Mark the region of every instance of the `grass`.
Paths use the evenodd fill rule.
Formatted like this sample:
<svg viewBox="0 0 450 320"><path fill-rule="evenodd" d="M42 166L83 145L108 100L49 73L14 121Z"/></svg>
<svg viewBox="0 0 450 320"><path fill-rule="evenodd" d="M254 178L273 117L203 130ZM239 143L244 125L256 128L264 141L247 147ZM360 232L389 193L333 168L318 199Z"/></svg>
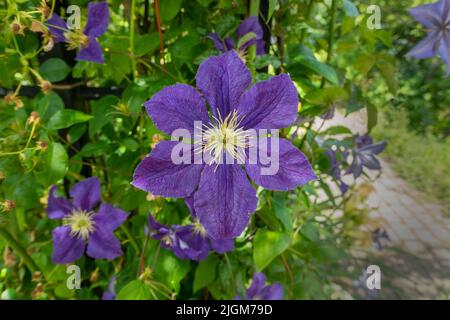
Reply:
<svg viewBox="0 0 450 320"><path fill-rule="evenodd" d="M383 116L379 124L374 130L373 134L378 139L383 139L388 142L388 146L383 154L389 158L393 168L401 177L429 196L439 200L450 209L450 139L443 141L431 135L418 135L411 131L407 126L407 117L404 111L396 111L388 110Z"/></svg>

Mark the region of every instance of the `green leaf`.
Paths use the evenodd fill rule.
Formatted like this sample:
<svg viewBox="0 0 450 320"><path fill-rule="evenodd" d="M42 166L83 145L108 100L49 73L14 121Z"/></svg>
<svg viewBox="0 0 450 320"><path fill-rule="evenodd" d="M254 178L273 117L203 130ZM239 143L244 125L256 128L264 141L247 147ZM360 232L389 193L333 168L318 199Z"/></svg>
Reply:
<svg viewBox="0 0 450 320"><path fill-rule="evenodd" d="M68 161L69 163L68 156L66 150L62 144L56 142L52 142L45 153L45 161L47 170L44 173L45 177L49 184L55 183L59 180L64 177L67 172L68 168Z"/></svg>
<svg viewBox="0 0 450 320"><path fill-rule="evenodd" d="M135 54L140 57L148 53L153 50L157 49L159 45L159 37L158 33L154 32L156 33L141 35L137 35L134 42L135 42Z"/></svg>
<svg viewBox="0 0 450 320"><path fill-rule="evenodd" d="M194 278L193 289L194 293L200 289L207 286L214 281L216 275L216 271L217 265L219 261L215 255L211 255L205 260L201 261L198 265L196 269Z"/></svg>
<svg viewBox="0 0 450 320"><path fill-rule="evenodd" d="M56 130L66 128L78 123L86 122L92 118L92 116L76 110L67 109L63 109L56 112L49 120L48 125L48 129L52 130Z"/></svg>
<svg viewBox="0 0 450 320"><path fill-rule="evenodd" d="M291 232L293 228L292 215L291 209L289 207L286 202L287 202L286 193L280 192L275 192L272 201L273 208L275 215L280 221L283 225L286 230Z"/></svg>
<svg viewBox="0 0 450 320"><path fill-rule="evenodd" d="M169 21L173 19L178 13L180 11L181 7L182 0L165 0L159 2L160 15L163 21Z"/></svg>
<svg viewBox="0 0 450 320"><path fill-rule="evenodd" d="M92 139L97 132L101 130L104 126L114 118L114 116L112 113L114 110L113 106L117 104L119 100L116 96L108 95L96 101L91 101L92 113L92 118L89 122L89 137Z"/></svg>
<svg viewBox="0 0 450 320"><path fill-rule="evenodd" d="M120 290L116 297L116 300L147 300L151 299L151 294L150 290L147 285L140 280L133 280Z"/></svg>
<svg viewBox="0 0 450 320"><path fill-rule="evenodd" d="M352 131L348 128L344 126L333 126L321 132L321 135L342 135L347 134L352 135Z"/></svg>
<svg viewBox="0 0 450 320"><path fill-rule="evenodd" d="M300 56L295 59L295 61L299 63L313 72L323 77L330 82L336 85L339 84L339 79L337 74L335 70L330 66L317 60L314 58L307 56Z"/></svg>
<svg viewBox="0 0 450 320"><path fill-rule="evenodd" d="M366 108L367 110L367 121L368 131L370 132L376 125L378 121L378 112L377 107L370 103L368 103Z"/></svg>
<svg viewBox="0 0 450 320"><path fill-rule="evenodd" d="M300 231L300 234L311 241L315 242L319 240L319 231L316 224L312 222L306 222L302 227Z"/></svg>
<svg viewBox="0 0 450 320"><path fill-rule="evenodd" d="M267 19L265 20L269 21L273 14L275 10L277 2L277 0L269 0L269 5Z"/></svg>
<svg viewBox="0 0 450 320"><path fill-rule="evenodd" d="M311 91L305 96L305 100L311 103L326 106L330 106L336 103L342 102L348 100L349 97L347 91L340 87L332 86L333 87L328 87Z"/></svg>
<svg viewBox="0 0 450 320"><path fill-rule="evenodd" d="M379 68L380 72L386 83L390 92L393 94L397 93L398 87L398 82L397 78L396 69L393 63L393 62L385 60L381 60L377 62L377 67Z"/></svg>
<svg viewBox="0 0 450 320"><path fill-rule="evenodd" d="M47 79L51 82L57 82L63 80L70 74L71 70L70 66L66 62L61 59L57 58L50 58L43 63L40 67L39 71L42 76Z"/></svg>
<svg viewBox="0 0 450 320"><path fill-rule="evenodd" d="M257 231L254 240L253 258L258 272L262 271L265 268L279 255L285 251L289 247L290 243L290 237L286 234L278 232L270 231L261 229Z"/></svg>

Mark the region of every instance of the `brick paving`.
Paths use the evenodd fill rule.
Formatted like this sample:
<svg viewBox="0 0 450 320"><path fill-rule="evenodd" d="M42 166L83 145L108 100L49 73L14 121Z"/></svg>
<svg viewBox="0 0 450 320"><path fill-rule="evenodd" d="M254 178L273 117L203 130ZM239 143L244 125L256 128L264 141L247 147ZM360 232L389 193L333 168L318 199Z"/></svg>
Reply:
<svg viewBox="0 0 450 320"><path fill-rule="evenodd" d="M371 216L383 218L386 229L391 239L387 248L381 251L372 250L367 253L367 258L376 257L381 262L380 266L382 273L382 284L381 297L387 299L450 299L450 212L442 205L433 202L425 195L420 193L406 182L399 178L391 168L387 160L381 158L382 168L381 176L372 176L374 190L368 200L368 205L372 208ZM338 125L345 125L351 128L353 132L365 133L365 113L358 113L346 118L336 112L335 117L324 124L323 128ZM383 285L388 289L383 291Z"/></svg>

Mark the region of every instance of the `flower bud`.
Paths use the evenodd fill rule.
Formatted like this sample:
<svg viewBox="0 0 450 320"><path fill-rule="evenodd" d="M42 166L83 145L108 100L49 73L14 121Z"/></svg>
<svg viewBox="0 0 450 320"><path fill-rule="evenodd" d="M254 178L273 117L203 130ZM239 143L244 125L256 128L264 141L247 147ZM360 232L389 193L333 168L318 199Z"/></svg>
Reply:
<svg viewBox="0 0 450 320"><path fill-rule="evenodd" d="M3 210L6 212L11 212L16 206L16 205L15 201L11 200L7 200L9 199L5 200L2 204L3 206Z"/></svg>
<svg viewBox="0 0 450 320"><path fill-rule="evenodd" d="M35 20L32 20L30 28L31 31L41 33L46 33L46 29L44 25L40 22Z"/></svg>
<svg viewBox="0 0 450 320"><path fill-rule="evenodd" d="M42 151L46 151L48 147L48 143L45 141L40 140L36 142L37 148L37 150Z"/></svg>
<svg viewBox="0 0 450 320"><path fill-rule="evenodd" d="M10 268L13 267L14 267L17 262L17 260L15 255L13 251L8 248L10 247L5 247L3 254L3 261L5 266Z"/></svg>
<svg viewBox="0 0 450 320"><path fill-rule="evenodd" d="M41 80L40 85L40 86L42 90L46 95L50 93L52 89L52 83L46 80Z"/></svg>
<svg viewBox="0 0 450 320"><path fill-rule="evenodd" d="M16 19L10 24L10 28L13 34L16 35L21 34L19 35L24 35L24 33L25 27Z"/></svg>
<svg viewBox="0 0 450 320"><path fill-rule="evenodd" d="M38 8L38 10L44 18L47 18L50 14L50 9L45 0L41 0L40 5Z"/></svg>
<svg viewBox="0 0 450 320"><path fill-rule="evenodd" d="M40 120L40 118L39 114L35 111L32 111L30 115L27 121L28 121L29 124L37 124L35 125L39 124Z"/></svg>

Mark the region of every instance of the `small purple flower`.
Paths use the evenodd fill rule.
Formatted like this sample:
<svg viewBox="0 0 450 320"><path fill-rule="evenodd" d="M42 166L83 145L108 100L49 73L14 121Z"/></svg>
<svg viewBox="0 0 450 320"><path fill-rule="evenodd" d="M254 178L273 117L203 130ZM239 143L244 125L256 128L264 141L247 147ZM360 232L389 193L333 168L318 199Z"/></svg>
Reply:
<svg viewBox="0 0 450 320"><path fill-rule="evenodd" d="M234 244L233 240L227 239L219 240L215 240L208 237L205 230L196 217L192 207L193 197L186 199L186 203L190 209L195 223L184 226L174 225L170 227L164 225L156 221L150 213L149 216L149 224L152 230L150 232L153 238L161 241L161 246L174 252L177 257L181 259L188 259L198 261L205 259L208 255L210 251L214 251L218 253L223 253L231 251L234 249Z"/></svg>
<svg viewBox="0 0 450 320"><path fill-rule="evenodd" d="M376 248L381 251L385 246L386 244L387 243L391 241L389 235L386 230L381 228L378 228L372 232L372 236L373 244L374 242Z"/></svg>
<svg viewBox="0 0 450 320"><path fill-rule="evenodd" d="M101 64L104 62L102 50L97 40L100 37L106 32L109 21L109 8L107 3L107 1L96 3L88 3L88 16L86 25L84 31L78 30L70 30L65 22L57 14L53 14L51 18L47 21L47 25L55 43L62 42L66 42L69 50L76 49L80 49L75 58L75 59L89 61Z"/></svg>
<svg viewBox="0 0 450 320"><path fill-rule="evenodd" d="M53 229L53 255L52 259L54 263L61 264L71 263L79 258L83 255L87 243L87 255L96 259L113 259L123 254L122 253L120 242L114 234L114 230L118 228L127 218L127 214L121 210L105 203L101 203L98 212L94 212L95 208L101 200L100 180L94 177L83 180L74 185L70 191L71 200L61 197L56 196L56 186L52 187L49 193L47 211L49 219L63 219L63 226Z"/></svg>
<svg viewBox="0 0 450 320"><path fill-rule="evenodd" d="M258 20L258 16L252 16L245 19L239 26L236 31L236 35L242 40L238 42L238 46L239 47L235 48L235 41L230 37L223 39L216 33L210 33L207 37L214 42L216 49L222 52L226 52L234 49L234 47L241 57L245 57L247 51L249 46L256 44L256 51L257 55L261 55L265 54L265 42L263 39L263 30ZM248 34L252 35L248 38L250 39L245 38Z"/></svg>
<svg viewBox="0 0 450 320"><path fill-rule="evenodd" d="M381 166L376 156L383 151L387 145L385 141L374 144L372 138L368 135L362 135L364 136L357 135L355 138L356 147L351 150L353 159L351 164L346 173L352 173L355 179L359 177L362 173L364 167L365 167L371 170L380 170Z"/></svg>
<svg viewBox="0 0 450 320"><path fill-rule="evenodd" d="M105 291L104 292L102 296L102 300L115 300L116 296L115 286L116 282L116 276L112 276L108 284L107 290Z"/></svg>
<svg viewBox="0 0 450 320"><path fill-rule="evenodd" d="M278 283L271 285L266 285L266 276L262 273L255 273L253 277L252 282L250 286L246 291L246 295L245 300L283 300L283 287ZM242 298L238 295L235 299L240 300Z"/></svg>
<svg viewBox="0 0 450 320"><path fill-rule="evenodd" d="M333 150L330 148L325 151L325 155L329 158L331 166L330 169L330 173L332 177L334 177L343 195L344 194L348 191L348 185L342 180L341 173L341 165L338 161L337 156L337 151Z"/></svg>
<svg viewBox="0 0 450 320"><path fill-rule="evenodd" d="M161 141L137 167L134 173L132 185L153 194L166 197L185 198L193 195L193 205L196 215L210 237L214 239L231 239L239 236L248 224L251 214L256 210L257 202L256 191L247 178L247 174L257 184L270 190L291 190L316 178L306 156L286 139L279 139L279 167L277 172L271 175L261 175L261 169L269 166L259 161L255 164L245 163L245 171L240 163L229 164L221 161L226 155L238 160L246 154L248 147L242 141L243 133L251 129L278 129L287 127L296 121L298 106L298 95L297 90L289 76L283 74L255 84L247 90L251 83L250 72L234 50L217 56L206 59L200 66L196 76L197 89L185 84L178 84L164 88L144 104L148 113L158 128L170 135L177 129L184 129L194 134L195 121L201 121L206 127L203 133L205 143L200 151L212 156L213 162L207 163L174 164L171 157L173 148L183 144L178 141ZM272 137L267 137L266 142L258 145L261 149L259 154L271 155ZM194 144L184 144L186 148L191 150L191 160L194 154ZM209 116L205 101L208 102L213 119ZM223 135L226 139L217 139Z"/></svg>
<svg viewBox="0 0 450 320"><path fill-rule="evenodd" d="M447 65L447 73L450 74L450 0L440 0L439 2L423 5L410 9L410 14L427 29L428 35L411 50L406 55L419 59L431 58L438 53Z"/></svg>

